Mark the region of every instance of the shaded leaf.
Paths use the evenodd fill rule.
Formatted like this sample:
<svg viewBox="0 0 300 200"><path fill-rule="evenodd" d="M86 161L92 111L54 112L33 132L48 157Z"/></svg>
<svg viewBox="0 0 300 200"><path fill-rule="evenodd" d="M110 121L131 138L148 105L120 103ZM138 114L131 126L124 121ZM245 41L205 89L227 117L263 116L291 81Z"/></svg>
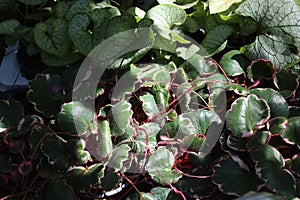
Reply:
<svg viewBox="0 0 300 200"><path fill-rule="evenodd" d="M50 54L61 57L67 53L69 49L69 43L68 28L68 24L65 20L59 19L49 19L49 20L45 22L41 22L35 25L34 30L34 38L37 45L40 48L44 51Z"/></svg>
<svg viewBox="0 0 300 200"><path fill-rule="evenodd" d="M11 99L7 100L9 101L0 101L0 111L1 109L0 116L0 133L7 130L12 127L18 124L18 123L22 118L24 114L24 110L20 102L17 102Z"/></svg>
<svg viewBox="0 0 300 200"><path fill-rule="evenodd" d="M233 32L233 27L232 27L228 25L218 25L208 32L206 36L201 43L201 44L208 53L209 55L213 55L216 54L225 49L227 43L227 39Z"/></svg>
<svg viewBox="0 0 300 200"><path fill-rule="evenodd" d="M295 180L291 173L287 169L282 169L285 164L284 159L278 150L273 147L269 145L265 144L260 147L254 151L252 158L256 163L256 171L259 176L266 181L266 187L271 190L275 191L281 195L290 196L294 194L296 185Z"/></svg>
<svg viewBox="0 0 300 200"><path fill-rule="evenodd" d="M87 168L79 166L72 169L69 174L69 181L75 190L76 191L87 191L93 186L99 183L100 183L100 179L104 176L104 168L102 164L101 163L97 163L87 167Z"/></svg>
<svg viewBox="0 0 300 200"><path fill-rule="evenodd" d="M0 34L12 34L16 31L14 30L19 27L20 23L18 20L14 19L7 19L9 20L5 20L0 23Z"/></svg>
<svg viewBox="0 0 300 200"><path fill-rule="evenodd" d="M46 196L46 200L61 200L72 199L76 200L77 199L76 195L71 186L67 184L65 180L57 180L57 181L50 183L47 188Z"/></svg>
<svg viewBox="0 0 300 200"><path fill-rule="evenodd" d="M292 144L300 144L300 137L299 133L300 127L300 117L298 116L299 117L295 117L288 119L288 122L285 130L282 134L282 137L288 142Z"/></svg>
<svg viewBox="0 0 300 200"><path fill-rule="evenodd" d="M267 144L270 139L272 134L268 131L260 131L256 133L252 136L247 144L247 149L252 150L254 150L261 146L261 145L266 144Z"/></svg>
<svg viewBox="0 0 300 200"><path fill-rule="evenodd" d="M222 160L213 168L214 174L212 178L213 182L218 185L219 189L227 194L236 195L240 196L250 191L257 191L263 183L257 176L255 173L250 171L248 167L240 158L236 157L229 157Z"/></svg>
<svg viewBox="0 0 300 200"><path fill-rule="evenodd" d="M95 112L80 102L72 101L74 102L67 103L62 106L62 111L58 114L56 122L61 131L71 132L73 134L81 135L86 133L91 125L95 118Z"/></svg>
<svg viewBox="0 0 300 200"><path fill-rule="evenodd" d="M251 64L247 69L247 73L249 78L254 82L265 79L267 80L271 80L274 78L276 70L271 62L263 59L258 60L254 61Z"/></svg>

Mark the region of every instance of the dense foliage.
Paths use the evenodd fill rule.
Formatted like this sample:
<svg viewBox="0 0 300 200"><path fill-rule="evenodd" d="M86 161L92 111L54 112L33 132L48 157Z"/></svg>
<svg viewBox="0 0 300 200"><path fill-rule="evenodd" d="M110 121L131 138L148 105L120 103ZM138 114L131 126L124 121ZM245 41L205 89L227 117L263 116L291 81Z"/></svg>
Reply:
<svg viewBox="0 0 300 200"><path fill-rule="evenodd" d="M18 53L25 75L31 80L25 93L0 101L0 199L7 199L123 199L263 199L295 199L300 196L300 91L299 82L300 14L299 1L289 0L159 0L152 4L141 5L136 1L110 1L74 0L61 1L43 0L1 0L0 4L1 20L0 25L1 43L11 46L19 40L20 48ZM134 30L146 45L142 48L119 56L117 60L104 68L101 80L95 82L88 79L89 73L81 84L76 85L76 75L86 56L97 46L111 37L128 30ZM117 43L106 47L103 52L115 52L125 47ZM74 91L84 91L88 87L96 89L91 96L88 92L81 96L74 96ZM200 53L196 55L190 47L191 40L201 45ZM95 108L87 107L85 102L94 101ZM126 76L125 82L133 83L122 87L122 76ZM212 147L209 141L217 138Z"/></svg>

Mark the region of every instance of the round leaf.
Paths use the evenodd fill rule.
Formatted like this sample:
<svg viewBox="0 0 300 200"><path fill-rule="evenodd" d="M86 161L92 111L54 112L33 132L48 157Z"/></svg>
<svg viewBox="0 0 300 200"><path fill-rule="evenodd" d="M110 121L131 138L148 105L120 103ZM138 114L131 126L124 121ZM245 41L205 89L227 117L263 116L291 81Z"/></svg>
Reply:
<svg viewBox="0 0 300 200"><path fill-rule="evenodd" d="M57 120L57 124L62 131L71 132L71 133L81 135L86 133L91 125L95 117L95 112L80 102L75 102L75 101L63 105L61 111L58 115Z"/></svg>
<svg viewBox="0 0 300 200"><path fill-rule="evenodd" d="M153 179L155 181L162 184L168 185L168 184L177 182L181 176L181 174L173 169L174 161L175 163L175 158L173 154L167 149L163 148L159 148L161 149L156 150L151 156L147 164L146 165L146 169L149 173Z"/></svg>
<svg viewBox="0 0 300 200"><path fill-rule="evenodd" d="M288 123L285 130L282 135L284 139L286 139L289 143L296 144L300 145L300 137L299 133L300 127L300 117L295 117L288 119Z"/></svg>
<svg viewBox="0 0 300 200"><path fill-rule="evenodd" d="M55 20L50 20L45 22L41 22L37 24L34 28L34 38L37 45L40 48L44 51L50 54L61 57L67 53L69 49L68 23L67 22L61 19L53 19Z"/></svg>
<svg viewBox="0 0 300 200"><path fill-rule="evenodd" d="M265 89L260 88L258 89L249 90L251 94L254 94L260 98L264 99L268 104L271 110L271 116L274 117L288 117L289 114L288 105L284 97L278 92L270 88L263 88Z"/></svg>
<svg viewBox="0 0 300 200"><path fill-rule="evenodd" d="M250 95L247 97L241 97L236 100L232 105L230 110L226 112L227 127L232 131L233 135L238 136L247 137L253 134L254 129L265 123L270 117L270 109L268 105L265 100L261 99L254 95Z"/></svg>
<svg viewBox="0 0 300 200"><path fill-rule="evenodd" d="M248 167L242 160L237 157L230 157L223 160L222 160L216 165L213 167L214 174L212 179L215 184L217 184L221 191L225 192L226 194L237 195L239 196L244 194L250 191L257 191L259 187L264 183L260 180L254 172L250 172Z"/></svg>
<svg viewBox="0 0 300 200"><path fill-rule="evenodd" d="M253 159L256 163L256 171L259 176L266 181L266 187L271 190L275 191L282 195L290 196L294 194L296 185L295 180L291 173L285 169L281 169L284 167L285 163L283 158L279 151L273 147L269 145L265 144L260 147L254 151L253 155Z"/></svg>
<svg viewBox="0 0 300 200"><path fill-rule="evenodd" d="M272 79L275 75L275 71L276 71L273 65L270 61L262 59L258 60L256 60L251 63L251 64L247 69L248 76L251 80L255 82L259 80L267 79L268 80Z"/></svg>

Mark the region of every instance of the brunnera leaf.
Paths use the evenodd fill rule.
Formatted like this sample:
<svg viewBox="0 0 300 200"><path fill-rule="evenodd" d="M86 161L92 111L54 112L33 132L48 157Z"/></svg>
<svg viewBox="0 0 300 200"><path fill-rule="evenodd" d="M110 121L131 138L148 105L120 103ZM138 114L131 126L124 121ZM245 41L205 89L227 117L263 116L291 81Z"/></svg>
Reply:
<svg viewBox="0 0 300 200"><path fill-rule="evenodd" d="M255 95L250 95L246 97L241 97L235 100L231 107L231 109L227 111L226 116L226 120L227 128L231 130L234 136L244 137L248 137L252 135L254 130L259 128L259 126L263 125L270 117L270 108L265 100L259 98Z"/></svg>
<svg viewBox="0 0 300 200"><path fill-rule="evenodd" d="M300 9L293 0L246 0L240 5L236 11L239 14L244 16L253 18L259 25L257 38L253 43L242 48L242 50L246 56L252 60L263 58L271 61L277 69L281 69L287 65L293 63L300 58L298 55L294 54L291 48L300 48Z"/></svg>
<svg viewBox="0 0 300 200"><path fill-rule="evenodd" d="M233 4L242 2L244 0L210 0L209 3L209 8L210 14L213 14L223 12L229 9Z"/></svg>

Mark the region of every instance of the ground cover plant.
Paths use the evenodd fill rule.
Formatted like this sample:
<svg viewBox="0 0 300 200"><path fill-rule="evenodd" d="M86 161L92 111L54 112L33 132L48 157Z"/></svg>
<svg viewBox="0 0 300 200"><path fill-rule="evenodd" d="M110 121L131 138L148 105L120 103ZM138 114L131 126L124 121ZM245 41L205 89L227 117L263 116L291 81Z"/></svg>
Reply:
<svg viewBox="0 0 300 200"><path fill-rule="evenodd" d="M299 1L289 0L158 0L150 4L143 5L138 1L110 1L74 0L63 1L41 0L1 0L0 5L1 18L0 27L0 39L4 49L18 41L20 45L18 56L23 72L30 81L27 90L16 95L7 94L8 98L0 100L0 199L6 199L171 199L297 199L300 195L300 91L299 86L300 12ZM76 81L83 63L90 62L86 58L94 48L114 36L131 30L129 35L123 35L127 41L137 35L144 47L119 56L115 61L104 67L101 79L96 81L91 79L93 71L87 71L81 78L82 82ZM105 58L105 52L116 52L125 47L118 43L107 43L100 57ZM190 44L192 40L200 44L197 55Z"/></svg>

